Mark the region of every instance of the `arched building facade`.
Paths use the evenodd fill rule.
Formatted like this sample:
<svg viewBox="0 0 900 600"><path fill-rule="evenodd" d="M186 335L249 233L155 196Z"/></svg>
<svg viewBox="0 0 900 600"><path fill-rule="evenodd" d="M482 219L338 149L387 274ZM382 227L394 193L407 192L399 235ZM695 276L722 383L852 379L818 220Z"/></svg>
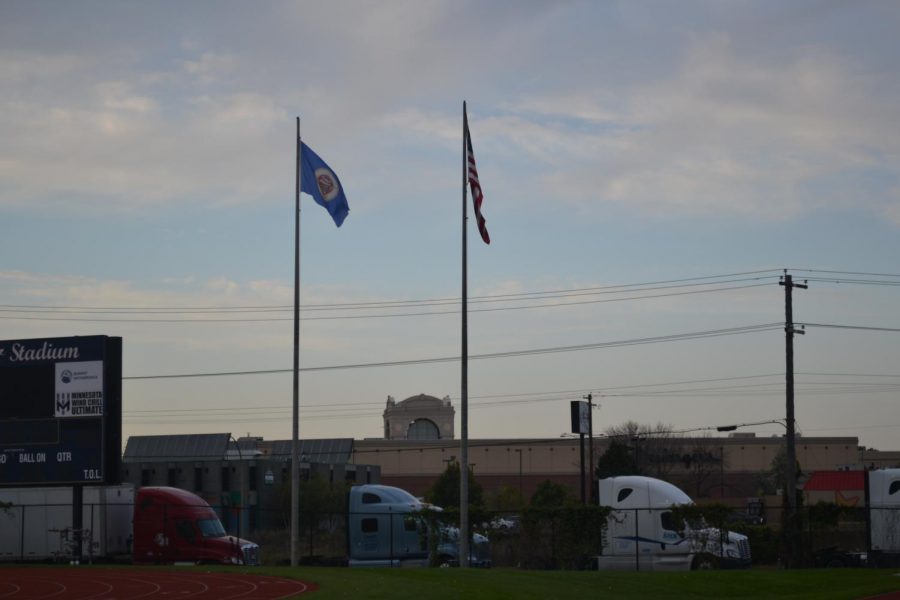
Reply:
<svg viewBox="0 0 900 600"><path fill-rule="evenodd" d="M388 396L383 416L384 424L384 440L446 440L454 438L454 425L455 411L448 395L441 399L425 394L418 394L397 403L392 396Z"/></svg>

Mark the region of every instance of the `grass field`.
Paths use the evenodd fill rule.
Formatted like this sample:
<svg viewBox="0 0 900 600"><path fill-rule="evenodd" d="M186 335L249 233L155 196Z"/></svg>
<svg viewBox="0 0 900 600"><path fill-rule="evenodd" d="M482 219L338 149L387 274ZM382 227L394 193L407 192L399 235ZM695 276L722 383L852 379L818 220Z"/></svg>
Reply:
<svg viewBox="0 0 900 600"><path fill-rule="evenodd" d="M570 600L584 598L623 599L717 599L740 598L842 600L859 599L900 590L900 570L850 569L785 570L769 569L738 571L712 571L677 573L629 573L507 570L416 569L283 568L259 568L258 573L299 578L319 585L319 590L308 596L317 600L345 599L436 600L449 599L496 600L551 599Z"/></svg>
<svg viewBox="0 0 900 600"><path fill-rule="evenodd" d="M893 592L900 598L900 569L827 569L805 570L756 569L739 571L709 571L669 573L558 571L540 571L505 569L438 569L416 568L394 569L379 568L361 569L310 567L301 568L277 567L241 568L209 566L170 567L141 567L146 570L221 571L295 578L318 585L318 590L297 596L297 600L370 599L409 600L539 600L572 600L585 598L620 599L774 599L859 600ZM82 566L73 568L84 570L92 567ZM41 565L32 565L35 570L41 569ZM0 581L4 575L0 564Z"/></svg>

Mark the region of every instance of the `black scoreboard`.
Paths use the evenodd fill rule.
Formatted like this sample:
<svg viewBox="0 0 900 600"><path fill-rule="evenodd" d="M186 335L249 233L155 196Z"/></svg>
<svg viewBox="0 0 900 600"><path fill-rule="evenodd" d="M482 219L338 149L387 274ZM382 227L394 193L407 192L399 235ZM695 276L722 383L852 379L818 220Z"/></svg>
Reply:
<svg viewBox="0 0 900 600"><path fill-rule="evenodd" d="M107 336L75 337L0 341L0 486L99 484L115 484L120 482L121 447L121 400L122 338Z"/></svg>

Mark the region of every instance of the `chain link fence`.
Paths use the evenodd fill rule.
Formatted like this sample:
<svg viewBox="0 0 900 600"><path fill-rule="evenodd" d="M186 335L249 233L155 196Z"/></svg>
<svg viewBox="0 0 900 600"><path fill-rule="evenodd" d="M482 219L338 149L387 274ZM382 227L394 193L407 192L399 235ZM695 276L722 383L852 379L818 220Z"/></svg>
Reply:
<svg viewBox="0 0 900 600"><path fill-rule="evenodd" d="M897 566L900 555L900 509L845 507L829 503L799 508L793 520L770 517L765 525L733 520L714 511L701 522L683 523L677 510L633 509L612 512L595 506L579 506L556 509L529 509L519 512L478 510L473 529L486 543L473 544L473 559L484 565L529 569L597 569L598 557L629 556L618 568L643 570L660 567L652 557L674 556L689 546L693 555L713 558L706 566L776 565L794 567ZM446 510L439 520L430 522L416 513L351 513L338 511L301 511L298 547L301 564L347 565L351 543L369 544L369 556L382 556L390 565L407 560L435 565L459 563L455 512ZM82 530L73 530L71 504L40 504L0 509L0 561L70 560L80 537L82 561L89 562L112 559L129 560L133 545L132 517L134 504L101 505L85 503ZM226 536L251 540L260 546L263 564L288 564L290 556L290 521L284 510L270 510L224 503L211 506L221 521ZM204 532L170 529L168 536L184 536L183 543L203 544Z"/></svg>

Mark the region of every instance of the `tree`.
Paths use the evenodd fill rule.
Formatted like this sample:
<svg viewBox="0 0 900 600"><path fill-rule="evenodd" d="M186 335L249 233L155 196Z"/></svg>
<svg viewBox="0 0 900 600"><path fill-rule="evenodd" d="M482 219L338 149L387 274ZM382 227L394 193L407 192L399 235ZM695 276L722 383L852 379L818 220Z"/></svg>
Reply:
<svg viewBox="0 0 900 600"><path fill-rule="evenodd" d="M509 485L503 485L492 494L488 494L488 508L493 511L510 512L521 510L523 503L519 488Z"/></svg>
<svg viewBox="0 0 900 600"><path fill-rule="evenodd" d="M460 503L460 468L459 463L451 462L435 483L426 491L425 496L427 501L443 508L458 508ZM469 504L475 506L484 506L484 495L483 488L475 479L471 469L467 469L468 473L468 480Z"/></svg>
<svg viewBox="0 0 900 600"><path fill-rule="evenodd" d="M685 447L686 452L681 456L695 498L709 496L709 483L714 482L713 476L717 473L721 476L724 466L724 456L720 445L718 449L715 439L708 434L706 436L690 439L690 446ZM723 481L719 480L720 486Z"/></svg>
<svg viewBox="0 0 900 600"><path fill-rule="evenodd" d="M574 499L571 494L568 488L560 484L545 480L538 487L532 497L530 503L530 508L561 508L574 503Z"/></svg>
<svg viewBox="0 0 900 600"><path fill-rule="evenodd" d="M682 436L673 432L671 425L658 423L654 426L640 424L634 421L628 421L620 425L607 428L606 435L610 438L631 447L633 454L633 459L638 473L664 479L676 464L680 462L683 454L680 450Z"/></svg>
<svg viewBox="0 0 900 600"><path fill-rule="evenodd" d="M641 473L634 459L634 456L630 447L617 439L613 439L604 453L599 459L595 471L597 479L603 479L609 477L624 475L640 475Z"/></svg>
<svg viewBox="0 0 900 600"><path fill-rule="evenodd" d="M334 527L338 520L343 518L347 508L346 503L349 484L345 483L337 484L331 484L318 475L314 474L309 480L299 481L299 496L298 500L299 520L299 529L305 530L311 527L326 527L331 531ZM286 527L290 526L291 502L292 495L289 482L284 482L279 488L277 492L282 515Z"/></svg>
<svg viewBox="0 0 900 600"><path fill-rule="evenodd" d="M785 448L781 446L771 461L770 472L761 477L760 484L766 494L777 493L777 490L785 490L786 486L786 471L787 457ZM803 498L802 491L795 490L796 506L800 507L803 503ZM803 474L799 461L798 460L795 467L796 476L799 481ZM783 496L783 501L786 501L786 496Z"/></svg>

